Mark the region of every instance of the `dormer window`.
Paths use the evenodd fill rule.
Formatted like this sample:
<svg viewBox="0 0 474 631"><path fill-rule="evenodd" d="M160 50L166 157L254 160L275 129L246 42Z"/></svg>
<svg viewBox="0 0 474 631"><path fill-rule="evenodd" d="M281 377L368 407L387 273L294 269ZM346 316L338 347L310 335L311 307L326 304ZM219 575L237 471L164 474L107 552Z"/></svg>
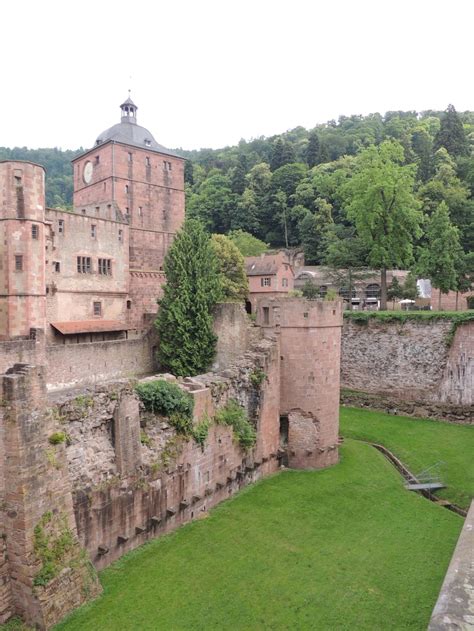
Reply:
<svg viewBox="0 0 474 631"><path fill-rule="evenodd" d="M151 141L149 139L145 139L145 146L150 147L151 147Z"/></svg>

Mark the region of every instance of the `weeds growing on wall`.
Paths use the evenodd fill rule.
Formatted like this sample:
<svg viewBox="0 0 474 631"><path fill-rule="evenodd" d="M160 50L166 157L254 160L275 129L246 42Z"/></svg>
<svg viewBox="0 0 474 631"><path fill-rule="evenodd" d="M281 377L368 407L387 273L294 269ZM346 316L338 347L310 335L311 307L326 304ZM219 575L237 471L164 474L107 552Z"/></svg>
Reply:
<svg viewBox="0 0 474 631"><path fill-rule="evenodd" d="M193 438L199 445L203 446L208 437L209 429L211 425L211 420L207 417L206 417L194 426L192 430L192 434Z"/></svg>
<svg viewBox="0 0 474 631"><path fill-rule="evenodd" d="M366 324L371 320L387 323L404 323L408 321L421 322L447 321L451 322L451 327L445 338L446 344L448 347L452 344L458 326L466 322L474 321L474 313L468 312L448 312L424 311L420 312L406 311L400 312L386 311L360 312L348 311L344 313L344 317L360 324Z"/></svg>
<svg viewBox="0 0 474 631"><path fill-rule="evenodd" d="M254 387L260 387L264 380L267 378L266 374L261 368L257 366L250 374L250 381Z"/></svg>
<svg viewBox="0 0 474 631"><path fill-rule="evenodd" d="M136 392L148 411L170 417L177 414L191 419L193 410L193 400L191 396L180 388L177 384L168 382L164 380L157 380L138 384L134 387Z"/></svg>
<svg viewBox="0 0 474 631"><path fill-rule="evenodd" d="M34 578L33 582L35 586L45 586L58 574L65 565L66 558L72 550L74 543L73 534L67 525L65 515L55 517L51 511L45 513L34 529L34 550L36 555L43 565Z"/></svg>
<svg viewBox="0 0 474 631"><path fill-rule="evenodd" d="M234 435L243 449L248 449L254 446L256 442L256 433L255 429L249 421L244 409L239 405L237 401L231 399L227 404L216 413L215 418L216 423L233 427Z"/></svg>

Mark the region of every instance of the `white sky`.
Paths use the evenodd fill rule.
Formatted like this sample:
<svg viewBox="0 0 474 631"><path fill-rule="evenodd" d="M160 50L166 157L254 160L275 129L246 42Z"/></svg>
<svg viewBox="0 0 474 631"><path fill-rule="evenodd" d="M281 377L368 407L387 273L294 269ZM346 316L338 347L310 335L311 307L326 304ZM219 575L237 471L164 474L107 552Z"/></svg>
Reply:
<svg viewBox="0 0 474 631"><path fill-rule="evenodd" d="M3 2L1 12L0 113L0 146L58 147L65 148L91 147L97 135L120 120L119 104L126 98L129 86L138 109L138 122L150 130L157 141L167 147L200 148L237 144L239 139L273 135L300 125L308 128L338 116L396 109L444 109L452 102L458 111L473 109L473 54L474 0L284 0L127 0L25 0L21 3Z"/></svg>

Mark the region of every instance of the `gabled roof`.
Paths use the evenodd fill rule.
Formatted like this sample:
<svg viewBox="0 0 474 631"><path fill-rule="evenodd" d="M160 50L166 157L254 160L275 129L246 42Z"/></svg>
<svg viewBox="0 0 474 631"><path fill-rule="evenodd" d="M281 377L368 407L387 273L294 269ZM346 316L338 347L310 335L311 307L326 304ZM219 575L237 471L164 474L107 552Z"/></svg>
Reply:
<svg viewBox="0 0 474 631"><path fill-rule="evenodd" d="M277 253L269 254L264 254L254 257L245 257L246 271L247 276L258 276L262 275L269 276L276 275L281 265L287 265L292 272L293 270L288 261L284 260L281 252Z"/></svg>

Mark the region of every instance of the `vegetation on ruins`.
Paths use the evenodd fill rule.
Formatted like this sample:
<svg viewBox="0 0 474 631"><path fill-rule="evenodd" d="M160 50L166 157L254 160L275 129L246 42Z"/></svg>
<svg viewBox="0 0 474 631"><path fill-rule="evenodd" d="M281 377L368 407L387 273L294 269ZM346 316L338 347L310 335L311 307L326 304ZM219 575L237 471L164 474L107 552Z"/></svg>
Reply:
<svg viewBox="0 0 474 631"><path fill-rule="evenodd" d="M46 512L34 529L34 549L36 557L41 561L41 567L34 577L33 582L35 586L45 586L65 567L66 561L72 551L74 544L74 540L72 532L67 525L66 518L64 515L55 515L51 512Z"/></svg>
<svg viewBox="0 0 474 631"><path fill-rule="evenodd" d="M342 407L340 414L340 433L345 437L382 444L398 457L415 475L433 465L440 462L440 477L448 487L437 492L437 496L451 501L462 508L467 509L474 494L474 484L472 454L474 453L474 427L454 424L437 420L421 419L390 415L380 412Z"/></svg>
<svg viewBox="0 0 474 631"><path fill-rule="evenodd" d="M232 427L236 439L242 448L248 449L254 446L256 442L256 430L250 422L244 409L236 400L231 399L221 408L216 412L215 419L216 423Z"/></svg>
<svg viewBox="0 0 474 631"><path fill-rule="evenodd" d="M215 355L216 337L213 331L212 309L218 300L221 290L218 268L218 264L210 238L199 221L187 218L182 228L177 234L166 256L164 265L167 281L164 287L163 298L159 301L160 307L156 323L160 339L159 350L159 360L163 368L178 376L190 376L205 372L210 366Z"/></svg>
<svg viewBox="0 0 474 631"><path fill-rule="evenodd" d="M211 243L215 253L218 263L221 292L220 300L224 302L231 301L238 302L242 302L246 300L248 293L248 282L246 274L244 257L230 238L223 235L213 234L211 238Z"/></svg>
<svg viewBox="0 0 474 631"><path fill-rule="evenodd" d="M460 517L404 489L400 476L390 463L372 447L347 439L341 450L341 464L322 471L287 471L266 479L212 510L207 519L195 521L130 553L101 573L104 594L86 607L79 609L57 627L57 631L107 631L139 629L260 629L380 629L384 621L395 621L399 629L425 629L427 625L462 525Z"/></svg>
<svg viewBox="0 0 474 631"><path fill-rule="evenodd" d="M167 417L177 414L191 418L192 416L194 402L192 396L183 390L175 383L169 382L163 379L160 379L136 384L135 390L144 405L146 410L156 414L160 414Z"/></svg>

